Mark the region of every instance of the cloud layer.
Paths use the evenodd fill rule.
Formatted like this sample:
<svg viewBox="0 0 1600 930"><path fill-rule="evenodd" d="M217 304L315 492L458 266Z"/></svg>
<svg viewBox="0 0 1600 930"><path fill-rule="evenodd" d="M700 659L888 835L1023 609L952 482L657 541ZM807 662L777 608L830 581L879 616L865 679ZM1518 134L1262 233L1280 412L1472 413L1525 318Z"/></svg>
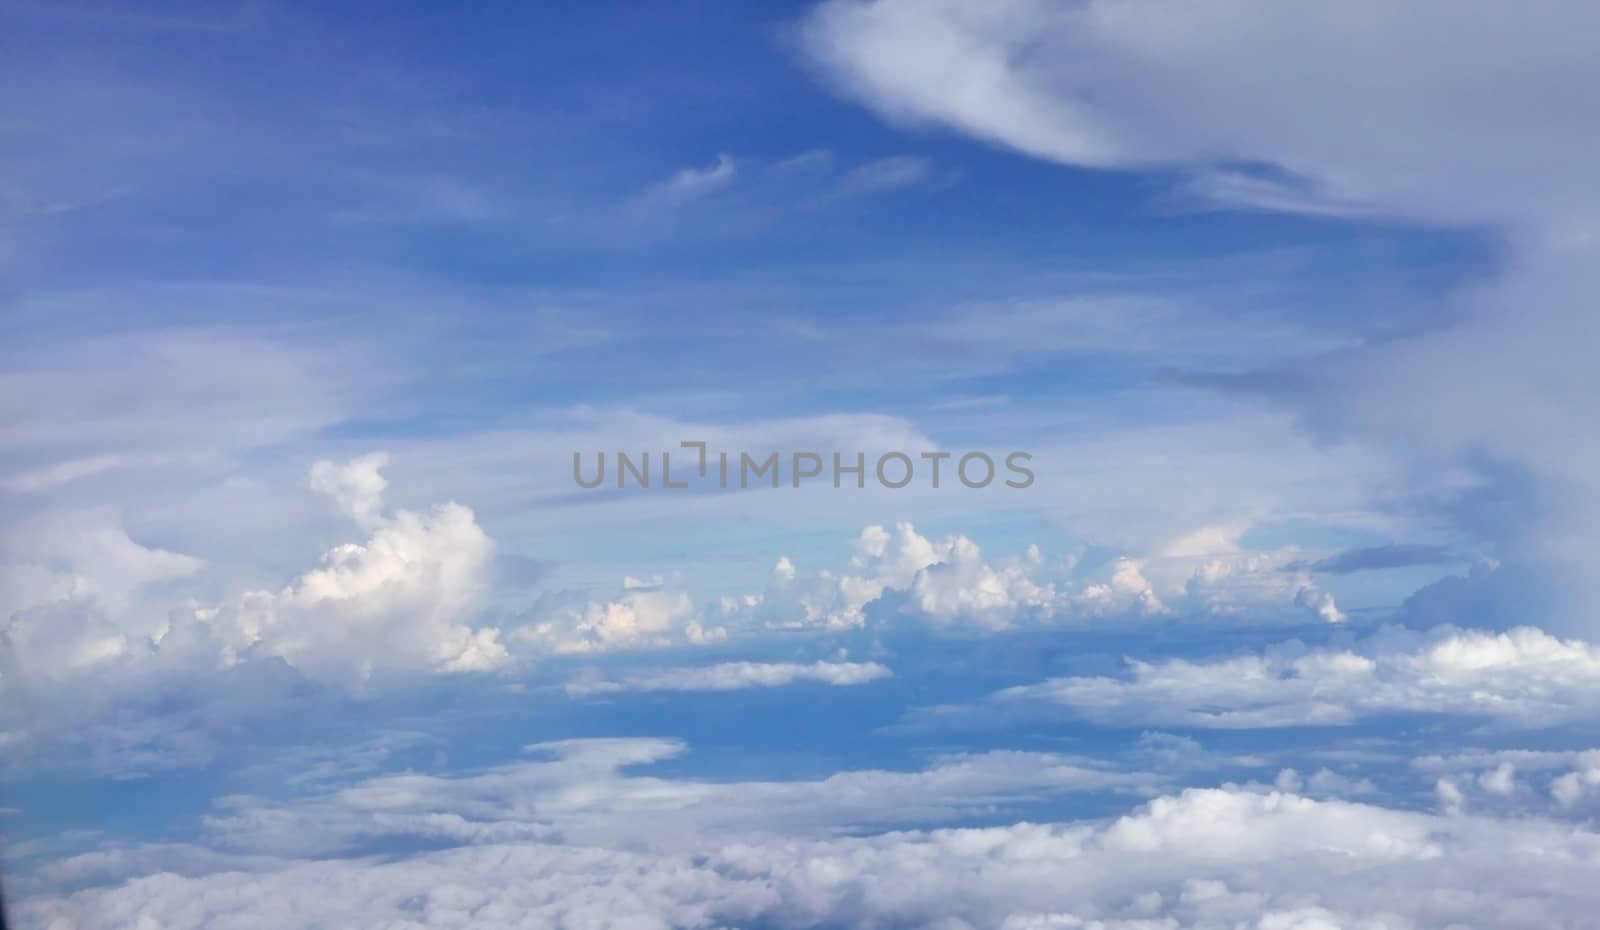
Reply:
<svg viewBox="0 0 1600 930"><path fill-rule="evenodd" d="M108 925L227 928L258 925L263 918L285 925L476 927L524 926L695 927L770 920L784 925L1026 927L1218 930L1351 927L1402 930L1471 926L1537 929L1585 920L1597 902L1585 876L1600 857L1600 838L1553 824L1412 813L1341 801L1317 801L1277 790L1227 787L1165 795L1105 821L829 835L837 825L870 823L885 812L884 801L924 819L1011 795L1140 785L1047 757L1007 754L957 759L920 773L843 773L816 783L712 785L617 774L617 766L653 762L682 749L671 742L601 741L548 745L560 758L458 779L388 776L288 807L261 807L241 798L211 828L229 852L152 848L123 860L129 879L28 902L23 918L58 930ZM371 858L350 840L376 833L419 836L449 847Z"/></svg>
<svg viewBox="0 0 1600 930"><path fill-rule="evenodd" d="M1268 653L1213 660L1130 661L1129 678L1062 678L1010 689L995 696L1000 701L1045 701L1064 705L1074 713L1103 724L1241 728L1344 725L1365 718L1415 714L1452 715L1484 719L1505 727L1548 728L1584 720L1600 694L1600 652L1586 642L1560 639L1526 626L1500 634L1441 628L1424 635L1390 630L1349 649L1309 649L1290 642Z"/></svg>

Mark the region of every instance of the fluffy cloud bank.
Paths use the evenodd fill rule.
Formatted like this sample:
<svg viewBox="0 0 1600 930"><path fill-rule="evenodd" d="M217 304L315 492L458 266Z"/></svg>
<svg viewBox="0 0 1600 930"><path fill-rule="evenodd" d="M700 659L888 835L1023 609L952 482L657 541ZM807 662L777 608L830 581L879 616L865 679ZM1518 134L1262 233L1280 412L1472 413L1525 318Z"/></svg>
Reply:
<svg viewBox="0 0 1600 930"><path fill-rule="evenodd" d="M1574 750L1542 750L1508 749L1421 757L1411 764L1417 772L1438 777L1434 787L1442 807L1456 812L1467 809L1591 818L1600 810L1600 749Z"/></svg>
<svg viewBox="0 0 1600 930"><path fill-rule="evenodd" d="M1377 634L1351 649L1308 649L1291 645L1272 652L1206 661L1177 659L1158 662L1129 661L1130 677L1068 677L1010 689L995 695L998 701L1043 701L1063 705L1079 716L1108 725L1165 725L1216 728L1250 728L1349 724L1357 719L1406 714L1451 714L1483 718L1505 727L1548 727L1586 719L1600 697L1600 651L1586 642L1559 639L1537 629L1522 627L1501 634L1440 628L1424 635L1393 631Z"/></svg>
<svg viewBox="0 0 1600 930"><path fill-rule="evenodd" d="M1553 822L1430 815L1264 789L1195 789L1161 797L1104 821L864 833L858 828L903 811L932 819L1031 794L1137 787L1148 782L1037 754L1000 753L948 760L924 772L844 772L819 782L715 784L619 774L618 767L660 760L682 750L672 741L578 741L540 747L558 757L457 779L389 775L285 806L237 799L212 823L212 847L149 847L59 870L81 882L99 866L91 887L61 892L35 889L19 913L29 925L69 930L114 926L231 928L248 926L439 927L706 927L768 922L789 926L1259 930L1518 928L1582 925L1600 902L1588 876L1600 861L1600 836ZM425 839L418 851L370 857L362 840L380 837Z"/></svg>
<svg viewBox="0 0 1600 930"><path fill-rule="evenodd" d="M742 598L726 598L718 605L722 616L779 627L818 627L837 630L862 626L875 619L909 618L936 628L963 628L994 631L1031 623L1087 621L1103 617L1205 615L1313 615L1331 623L1345 620L1331 594L1318 588L1293 551L1247 552L1237 541L1247 524L1198 530L1146 558L1121 557L1092 573L1077 574L1072 558L1049 563L1036 545L1017 557L991 561L973 540L958 534L936 540L920 534L910 522L867 527L858 534L846 569L802 575L787 556L775 564L764 592Z"/></svg>
<svg viewBox="0 0 1600 930"><path fill-rule="evenodd" d="M496 627L474 623L495 548L469 508L450 502L425 511L383 508L382 456L368 456L346 463L319 462L312 468L312 488L329 496L366 531L365 541L334 546L315 565L276 590L250 590L208 603L182 589L204 565L199 559L140 546L120 530L76 533L65 557L32 573L38 583L18 590L27 598L1 625L4 684L16 689L1 718L14 737L82 744L93 755L144 759L142 764L183 765L204 757L204 736L181 716L227 696L227 714L247 714L293 690L297 678L344 690L359 690L381 678L490 670L512 660Z"/></svg>
<svg viewBox="0 0 1600 930"><path fill-rule="evenodd" d="M375 455L340 464L319 461L311 470L311 488L330 496L371 534L364 542L342 544L325 552L320 563L277 590L247 591L217 605L137 610L126 603L131 592L153 580L194 571L199 560L139 547L123 535L119 550L132 553L124 562L139 567L139 578L104 588L92 574L67 594L13 614L5 631L12 664L39 678L92 674L100 676L149 665L174 671L199 668L226 669L248 661L279 659L317 679L355 683L385 672L482 670L507 661L497 628L472 628L467 619L483 591L493 546L469 508L450 502L427 512L382 509L384 456Z"/></svg>
<svg viewBox="0 0 1600 930"><path fill-rule="evenodd" d="M699 607L688 592L672 584L630 580L610 599L544 597L510 627L480 619L496 549L470 509L452 501L427 510L391 509L384 504L386 454L378 453L343 462L319 461L310 468L309 487L329 499L366 535L362 541L333 546L316 565L277 588L252 590L208 601L187 588L206 563L188 555L142 546L120 529L106 529L93 514L57 533L41 535L36 555L14 554L4 562L10 600L5 626L6 676L32 689L47 689L91 677L104 696L276 663L319 682L350 688L390 676L487 671L546 654L592 654L717 643L738 631L779 627L844 630L896 618L927 626L995 631L1023 625L1110 617L1284 611L1342 619L1342 613L1302 570L1284 571L1295 552L1250 553L1237 546L1238 528L1200 532L1144 559L1123 558L1079 578L1070 559L1049 561L1035 546L1016 557L991 559L967 536L926 537L907 522L861 529L844 570L801 574L788 558L778 560L764 592ZM631 689L668 690L876 675L872 668L750 665L617 682Z"/></svg>
<svg viewBox="0 0 1600 930"><path fill-rule="evenodd" d="M771 574L766 592L749 598L724 602L726 612L742 613L774 625L807 625L838 629L860 626L866 621L866 608L889 593L905 597L904 610L939 626L959 622L990 627L1005 627L1025 616L1049 615L1056 594L1052 588L1029 579L1029 570L1039 567L1038 549L1031 549L1023 560L997 564L985 561L977 545L962 535L935 540L920 535L910 523L897 523L893 527L867 526L857 535L847 569L838 575L828 571L802 577L788 558L779 559Z"/></svg>

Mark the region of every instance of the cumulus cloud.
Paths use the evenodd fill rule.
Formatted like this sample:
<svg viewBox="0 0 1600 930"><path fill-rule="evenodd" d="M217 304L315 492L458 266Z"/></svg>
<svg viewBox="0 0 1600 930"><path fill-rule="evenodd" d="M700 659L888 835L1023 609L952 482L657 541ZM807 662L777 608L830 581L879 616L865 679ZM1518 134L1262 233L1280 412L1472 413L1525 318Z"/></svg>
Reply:
<svg viewBox="0 0 1600 930"><path fill-rule="evenodd" d="M377 523L366 543L341 545L325 553L321 563L280 590L247 592L231 604L202 616L227 630L232 645L225 662L254 654L275 655L312 674L369 678L375 670L416 671L474 671L492 668L510 659L496 627L473 627L465 621L483 590L494 546L468 508L451 502L426 513L402 510L380 517L381 458L366 458L340 468L321 462L313 470L313 485L332 495L351 517Z"/></svg>
<svg viewBox="0 0 1600 930"><path fill-rule="evenodd" d="M1306 569L1295 564L1300 552L1292 546L1269 550L1248 549L1240 539L1254 525L1247 519L1226 524L1202 526L1181 535L1141 557L1124 556L1113 560L1104 578L1083 587L1073 595L1073 606L1089 615L1200 616L1215 618L1254 618L1308 614L1331 624L1346 620L1332 593L1320 587Z"/></svg>
<svg viewBox="0 0 1600 930"><path fill-rule="evenodd" d="M1164 615L1171 612L1143 573L1139 561L1125 557L1115 560L1108 580L1085 587L1078 598L1080 604L1092 613L1118 613L1132 611L1145 615Z"/></svg>
<svg viewBox="0 0 1600 930"><path fill-rule="evenodd" d="M703 645L722 641L728 637L727 628L703 623L688 592L659 583L646 584L632 577L624 579L619 594L606 601L559 599L566 601L536 610L536 620L513 631L513 639L533 650L564 654L598 653L621 650L658 649L679 645Z"/></svg>
<svg viewBox="0 0 1600 930"><path fill-rule="evenodd" d="M1437 776L1439 784L1449 783L1450 806L1458 811L1466 807L1503 813L1534 814L1588 818L1600 810L1600 749L1560 750L1502 749L1420 757L1412 762L1412 768L1421 774Z"/></svg>
<svg viewBox="0 0 1600 930"><path fill-rule="evenodd" d="M380 470L388 464L388 453L377 452L342 463L319 461L312 466L309 478L310 488L335 500L343 512L362 525L372 524L379 518L382 508L382 493L388 485Z"/></svg>
<svg viewBox="0 0 1600 930"><path fill-rule="evenodd" d="M1040 565L1037 548L1021 560L997 563L986 561L976 543L958 534L937 540L920 535L912 524L902 522L889 527L874 525L863 528L856 537L847 567L838 574L825 570L812 575L800 575L790 558L780 558L773 569L765 592L742 599L724 599L722 612L779 626L816 626L834 629L856 628L867 622L867 607L889 596L899 602L898 611L940 626L962 624L1001 629L1030 616L1049 616L1056 594L1048 584L1038 584L1029 577Z"/></svg>
<svg viewBox="0 0 1600 930"><path fill-rule="evenodd" d="M1273 787L1283 792L1310 796L1344 798L1377 794L1377 787L1369 779L1349 776L1324 767L1306 777L1291 767L1280 771L1274 780Z"/></svg>
<svg viewBox="0 0 1600 930"><path fill-rule="evenodd" d="M1363 718L1404 714L1448 714L1484 718L1503 727L1540 728L1583 719L1600 695L1600 652L1583 641L1558 639L1538 629L1525 627L1501 633L1439 628L1427 634L1379 633L1352 649L1311 649L1286 647L1277 651L1213 660L1130 661L1128 678L1069 677L1008 689L995 696L1000 701L1043 701L1063 705L1075 714L1107 725L1173 725L1230 729L1347 724Z"/></svg>
<svg viewBox="0 0 1600 930"><path fill-rule="evenodd" d="M1119 557L1092 573L1077 573L1074 559L1047 560L1038 546L1029 546L1020 557L990 560L970 538L958 534L937 540L921 535L912 524L872 525L859 531L847 566L840 572L801 573L787 556L776 562L763 593L724 600L718 605L721 615L770 625L849 629L876 619L910 618L936 628L964 628L995 631L1032 623L1070 623L1122 617L1165 617L1189 614L1249 617L1309 613L1331 623L1346 619L1330 593L1318 587L1304 569L1285 570L1298 550L1248 551L1237 542L1247 525L1205 528L1180 538L1149 557Z"/></svg>
<svg viewBox="0 0 1600 930"><path fill-rule="evenodd" d="M1294 565L1299 552L1293 546L1264 551L1247 549L1240 540L1253 526L1252 521L1242 519L1223 524L1200 527L1167 543L1151 556L1129 564L1139 572L1149 574L1153 580L1144 582L1142 573L1131 573L1119 588L1124 595L1133 594L1142 582L1148 591L1136 594L1144 603L1160 606L1159 592L1185 612L1219 616L1240 615L1272 605L1291 605L1324 621L1338 624L1346 619L1331 593L1319 587L1307 571Z"/></svg>
<svg viewBox="0 0 1600 930"><path fill-rule="evenodd" d="M29 582L10 591L20 598L3 624L3 671L8 686L19 685L31 705L7 704L7 720L35 736L75 740L91 732L114 748L154 738L174 764L193 760L181 745L187 738L170 709L225 696L238 712L250 710L257 690L281 691L279 668L337 688L359 688L375 677L488 670L511 660L496 627L473 623L495 547L468 508L451 502L424 512L382 508L382 456L367 456L342 465L321 461L312 468L312 487L332 496L343 511L366 526L367 539L334 547L313 567L276 590L245 591L214 601L175 587L204 567L199 559L140 545L120 529L93 529L63 537L64 557L30 575L27 565L8 567Z"/></svg>
<svg viewBox="0 0 1600 930"><path fill-rule="evenodd" d="M1549 790L1553 799L1563 808L1574 808L1587 801L1592 806L1600 796L1600 753L1590 752L1585 755L1574 769L1558 776L1550 783Z"/></svg>
<svg viewBox="0 0 1600 930"><path fill-rule="evenodd" d="M813 682L836 687L860 685L890 677L892 673L888 667L874 662L839 662L819 661L811 663L775 662L723 662L708 666L677 668L629 674L616 679L596 675L581 677L565 686L567 693L576 696L622 692L660 692L731 691L752 688L779 687L799 682Z"/></svg>

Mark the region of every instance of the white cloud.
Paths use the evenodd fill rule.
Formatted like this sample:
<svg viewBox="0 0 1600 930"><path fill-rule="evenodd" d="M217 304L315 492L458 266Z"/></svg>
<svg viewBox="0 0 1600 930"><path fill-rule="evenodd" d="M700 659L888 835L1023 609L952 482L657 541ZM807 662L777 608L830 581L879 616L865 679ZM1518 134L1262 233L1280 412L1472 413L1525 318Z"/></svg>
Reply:
<svg viewBox="0 0 1600 930"><path fill-rule="evenodd" d="M617 597L606 601L585 601L544 610L533 622L516 629L510 636L517 642L538 650L562 654L598 653L617 650L658 649L682 644L703 645L727 639L727 628L702 624L689 593L660 584L641 584L637 578L625 578Z"/></svg>
<svg viewBox="0 0 1600 930"><path fill-rule="evenodd" d="M1330 623L1343 623L1347 616L1341 611L1332 595L1328 592L1319 590L1307 585L1297 590L1296 603L1312 611L1321 619Z"/></svg>
<svg viewBox="0 0 1600 930"><path fill-rule="evenodd" d="M205 565L200 558L145 545L133 539L112 513L92 512L58 514L49 521L14 523L15 534L0 541L0 622L23 609L69 600L91 601L110 611L121 612L145 590L163 583L192 576Z"/></svg>
<svg viewBox="0 0 1600 930"><path fill-rule="evenodd" d="M1579 36L1598 22L1594 8L1583 2L1547 3L1536 13L1482 5L1466 12L1447 2L1329 8L1307 3L1238 2L1226 11L1169 0L1118 3L1099 0L1066 6L1032 0L976 5L947 0L834 0L819 7L802 27L806 48L843 91L893 120L943 126L1046 159L1093 166L1232 163L1268 164L1312 180L1331 197L1466 221L1591 213L1594 200L1570 193L1592 168L1561 156L1585 146L1595 115L1570 98L1571 83L1597 68ZM1441 23L1453 24L1450 44L1430 43ZM1561 170L1533 172L1542 163ZM1264 83L1277 91L1263 98Z"/></svg>
<svg viewBox="0 0 1600 930"><path fill-rule="evenodd" d="M1109 587L1112 603L1135 598L1148 613L1168 613L1174 610L1218 616L1246 615L1263 607L1280 609L1289 605L1332 624L1346 620L1333 595L1317 586L1308 572L1295 564L1301 553L1293 546L1269 550L1245 549L1240 539L1255 526L1251 519L1237 519L1227 523L1199 527L1161 546L1155 554L1138 560L1120 559ZM1170 611L1162 601L1175 605Z"/></svg>
<svg viewBox="0 0 1600 930"><path fill-rule="evenodd" d="M1139 561L1124 557L1114 561L1108 580L1085 587L1078 597L1079 603L1091 613L1111 613L1134 612L1145 615L1164 615L1170 612L1143 573Z"/></svg>
<svg viewBox="0 0 1600 930"><path fill-rule="evenodd" d="M380 470L388 464L389 458L386 452L376 452L342 463L319 461L312 466L309 478L310 489L334 499L344 513L363 526L373 524L381 514L383 492L388 485Z"/></svg>
<svg viewBox="0 0 1600 930"><path fill-rule="evenodd" d="M1231 729L1347 724L1361 718L1400 714L1454 714L1484 718L1506 727L1546 727L1582 719L1600 695L1600 651L1582 641L1558 639L1538 629L1525 627L1499 633L1439 628L1424 636L1390 631L1367 640L1354 649L1283 648L1273 652L1205 661L1178 659L1156 662L1130 661L1130 678L1072 677L1008 689L995 696L1001 701L1044 701L1063 705L1085 718L1111 725L1174 725Z"/></svg>

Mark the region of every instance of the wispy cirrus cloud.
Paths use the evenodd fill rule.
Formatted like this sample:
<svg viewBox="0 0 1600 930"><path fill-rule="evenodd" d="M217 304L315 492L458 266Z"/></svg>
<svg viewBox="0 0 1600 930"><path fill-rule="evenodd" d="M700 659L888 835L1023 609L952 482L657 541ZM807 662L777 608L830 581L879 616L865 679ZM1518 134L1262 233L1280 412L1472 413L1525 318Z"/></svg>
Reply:
<svg viewBox="0 0 1600 930"><path fill-rule="evenodd" d="M712 692L779 687L800 683L814 683L836 687L863 685L892 676L888 667L876 662L819 661L813 663L744 661L631 673L618 677L608 677L599 674L580 676L563 687L569 695L580 697L592 695L639 692Z"/></svg>
<svg viewBox="0 0 1600 930"><path fill-rule="evenodd" d="M708 196L732 184L738 172L737 162L728 154L718 154L712 164L704 168L688 167L681 169L649 191L647 197L676 204L680 204Z"/></svg>
<svg viewBox="0 0 1600 930"><path fill-rule="evenodd" d="M1320 573L1343 574L1449 563L1460 560L1447 546L1397 543L1381 546L1350 549L1310 562L1295 563L1292 567Z"/></svg>

